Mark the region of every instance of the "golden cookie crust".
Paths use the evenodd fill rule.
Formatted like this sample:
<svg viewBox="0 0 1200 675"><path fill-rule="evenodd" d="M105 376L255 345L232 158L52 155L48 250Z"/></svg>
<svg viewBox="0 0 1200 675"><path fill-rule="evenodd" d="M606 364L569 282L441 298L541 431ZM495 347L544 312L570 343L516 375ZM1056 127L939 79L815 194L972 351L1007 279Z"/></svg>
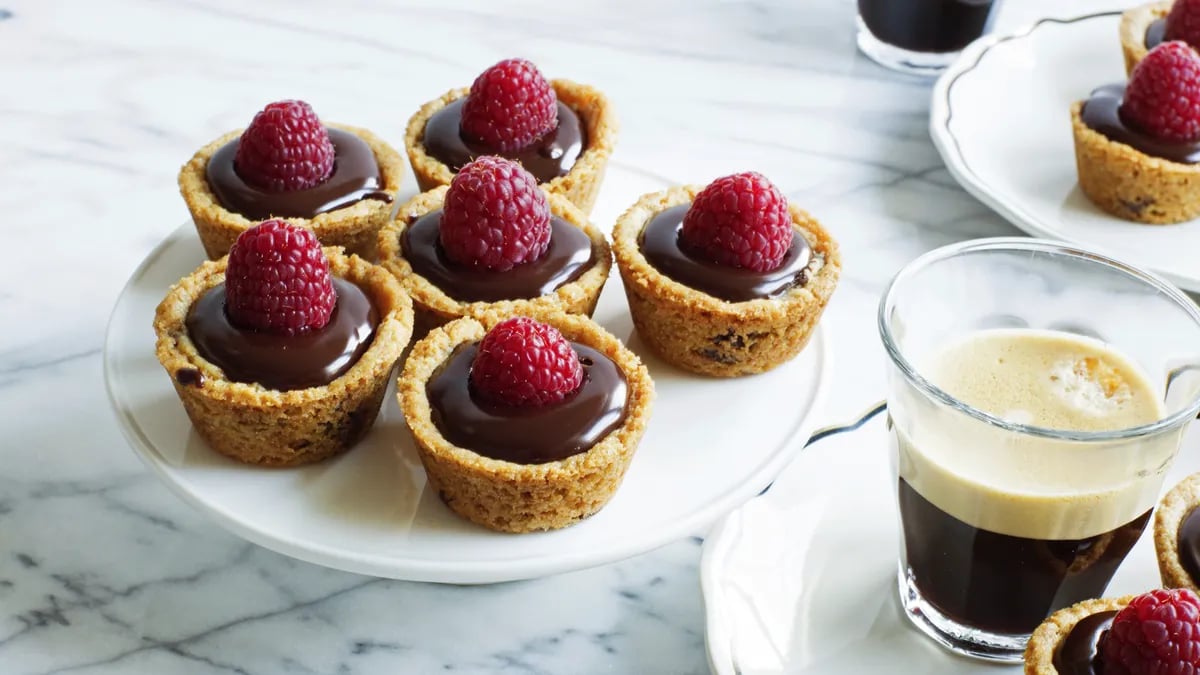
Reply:
<svg viewBox="0 0 1200 675"><path fill-rule="evenodd" d="M378 238L379 263L397 277L414 302L418 338L431 329L463 316L479 316L490 311L512 315L534 311L560 309L568 313L591 315L610 273L612 262L611 249L603 233L588 221L587 217L567 199L542 188L547 195L552 214L583 230L591 240L595 260L593 265L578 278L539 298L488 302L481 301L466 303L453 299L431 282L415 272L402 253L400 238L405 228L422 216L442 208L448 186L442 186L417 195L398 209L395 219L381 229Z"/></svg>
<svg viewBox="0 0 1200 675"><path fill-rule="evenodd" d="M459 319L435 330L415 344L400 376L398 399L430 482L448 506L462 517L493 530L516 533L565 528L597 512L611 499L621 482L649 421L654 395L653 383L645 366L620 341L585 316L543 311L531 313L531 317L557 327L567 339L588 345L611 359L622 370L628 385L627 416L623 424L596 443L590 450L559 461L527 465L490 458L449 443L433 423L426 388L428 381L459 345L481 341L487 330L510 315L497 313Z"/></svg>
<svg viewBox="0 0 1200 675"><path fill-rule="evenodd" d="M156 355L172 382L197 432L219 453L248 464L282 467L313 463L347 450L365 435L376 418L394 365L410 340L413 316L411 301L390 273L355 256L344 255L339 248L324 248L333 274L359 286L370 298L380 317L373 342L354 366L325 386L282 392L258 384L228 381L221 369L200 356L187 332L185 320L193 304L208 290L224 282L227 258L206 262L171 288L157 309L153 325L157 337ZM200 374L200 384L189 384L196 372Z"/></svg>
<svg viewBox="0 0 1200 675"><path fill-rule="evenodd" d="M1154 522L1154 542L1162 583L1165 588L1187 588L1200 593L1200 588L1183 567L1180 561L1178 547L1178 532L1183 521L1195 507L1200 506L1200 472L1188 477L1176 485L1162 498L1156 511Z"/></svg>
<svg viewBox="0 0 1200 675"><path fill-rule="evenodd" d="M218 200L207 182L206 169L209 160L218 149L241 136L242 130L236 130L223 135L202 148L181 168L178 178L180 192L189 210L207 254L213 260L225 256L240 234L258 223L226 209ZM378 230L388 221L394 204L377 200L365 199L353 204L309 218L285 218L288 223L312 229L324 246L341 246L349 253L371 259ZM405 171L402 156L387 143L366 129L328 122L329 127L355 134L371 148L380 169L381 190L394 198L402 183Z"/></svg>
<svg viewBox="0 0 1200 675"><path fill-rule="evenodd" d="M1127 75L1131 74L1134 68L1145 56L1148 52L1145 41L1147 31L1153 22L1166 17L1174 3L1170 0L1158 2L1153 2L1131 8L1122 13L1119 25L1119 34Z"/></svg>
<svg viewBox="0 0 1200 675"><path fill-rule="evenodd" d="M590 214L600 189L611 153L614 149L619 130L617 118L606 96L598 90L590 86L563 79L555 79L550 82L559 100L576 112L580 118L586 131L586 144L578 159L568 173L543 184L548 191L564 196L585 214ZM425 127L434 114L454 101L467 95L470 88L456 88L422 106L408 122L405 140L406 148L420 191L428 191L451 182L454 174L450 167L428 154L423 143Z"/></svg>
<svg viewBox="0 0 1200 675"><path fill-rule="evenodd" d="M1084 194L1097 206L1110 214L1128 221L1154 225L1174 224L1191 220L1200 216L1200 165L1183 164L1147 155L1130 146L1113 141L1083 123L1081 113L1084 102L1080 101L1072 105L1071 114L1079 185Z"/></svg>
<svg viewBox="0 0 1200 675"><path fill-rule="evenodd" d="M1053 663L1054 654L1059 644L1081 620L1096 613L1108 611L1119 611L1125 607L1137 596L1130 595L1118 598L1106 598L1086 600L1056 612L1044 621L1032 634L1027 644L1024 657L1025 662L1024 671L1025 675L1060 675Z"/></svg>
<svg viewBox="0 0 1200 675"><path fill-rule="evenodd" d="M789 203L794 228L809 242L820 267L813 267L807 284L792 289L778 297L731 303L696 290L665 276L648 263L640 249L640 235L650 219L667 208L691 202L704 186L690 185L644 195L618 219L614 232L614 252L633 320L640 337L666 361L691 372L718 377L732 377L768 371L796 356L805 347L838 283L841 269L840 249L829 233L805 211Z"/></svg>

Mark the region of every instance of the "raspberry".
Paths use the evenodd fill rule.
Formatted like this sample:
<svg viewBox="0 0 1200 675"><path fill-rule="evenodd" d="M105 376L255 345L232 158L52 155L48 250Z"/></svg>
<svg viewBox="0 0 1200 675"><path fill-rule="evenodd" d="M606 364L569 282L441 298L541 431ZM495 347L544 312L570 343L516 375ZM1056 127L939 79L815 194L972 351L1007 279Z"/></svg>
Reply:
<svg viewBox="0 0 1200 675"><path fill-rule="evenodd" d="M533 63L523 59L508 59L498 63L481 73L471 86L462 110L461 129L467 136L498 152L513 152L526 147L557 126L557 100L555 92Z"/></svg>
<svg viewBox="0 0 1200 675"><path fill-rule="evenodd" d="M1152 49L1131 73L1119 114L1126 123L1162 140L1170 142L1189 142L1200 140L1200 56L1183 42L1168 42Z"/></svg>
<svg viewBox="0 0 1200 675"><path fill-rule="evenodd" d="M792 222L785 197L763 176L753 171L718 178L698 193L683 219L681 236L684 242L698 254L721 265L761 272L773 270L779 266L792 243Z"/></svg>
<svg viewBox="0 0 1200 675"><path fill-rule="evenodd" d="M1099 646L1099 658L1102 662L1104 675L1194 674L1200 672L1200 598L1188 589L1164 590L1159 589L1139 596L1115 616L1110 630L1106 632Z"/></svg>
<svg viewBox="0 0 1200 675"><path fill-rule="evenodd" d="M328 262L315 235L309 230L278 220L267 220L247 230L240 235L230 250L226 275L226 312L232 323L245 329L290 335L323 328L329 320L337 300L333 286Z"/></svg>
<svg viewBox="0 0 1200 675"><path fill-rule="evenodd" d="M1169 41L1181 40L1193 46L1200 46L1200 0L1175 0L1166 18L1166 24L1165 39Z"/></svg>
<svg viewBox="0 0 1200 675"><path fill-rule="evenodd" d="M517 163L497 157L486 156L478 158L465 166L455 175L446 193L439 233L440 242L447 256L456 263L497 271L503 271L540 258L549 247L551 232L549 203L545 193L538 188L536 179Z"/></svg>
<svg viewBox="0 0 1200 675"><path fill-rule="evenodd" d="M249 184L271 193L286 192L313 188L328 179L333 172L335 151L327 131L308 104L302 101L288 100L269 104L255 116L246 130L242 133L234 161L238 175Z"/></svg>
<svg viewBox="0 0 1200 675"><path fill-rule="evenodd" d="M560 332L552 326L524 317L515 317L499 323L486 334L481 343L470 372L470 384L473 392L490 402L517 407L537 407L559 402L578 390L582 385L584 374L577 354Z"/></svg>

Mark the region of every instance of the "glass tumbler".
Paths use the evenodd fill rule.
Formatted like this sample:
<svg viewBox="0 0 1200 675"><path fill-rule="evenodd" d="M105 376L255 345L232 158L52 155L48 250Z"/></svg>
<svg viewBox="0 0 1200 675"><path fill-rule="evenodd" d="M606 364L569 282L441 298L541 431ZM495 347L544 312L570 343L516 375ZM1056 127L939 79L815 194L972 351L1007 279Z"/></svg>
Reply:
<svg viewBox="0 0 1200 675"><path fill-rule="evenodd" d="M952 63L963 48L989 30L1000 0L858 0L858 45L860 50L877 63L891 69L914 74L935 75Z"/></svg>
<svg viewBox="0 0 1200 675"><path fill-rule="evenodd" d="M1188 422L1200 412L1200 311L1186 295L1158 277L1096 253L1053 242L1022 238L997 238L954 244L921 256L898 273L883 296L877 317L881 338L889 356L888 403L892 466L902 532L898 581L903 609L915 627L954 653L998 661L1019 662L1030 633L1053 611L1104 593L1110 579L1146 526ZM1143 375L1166 415L1150 424L1111 431L1064 431L1032 426L974 408L934 385L922 372L942 348L987 329L1028 329L1080 335L1126 357Z"/></svg>

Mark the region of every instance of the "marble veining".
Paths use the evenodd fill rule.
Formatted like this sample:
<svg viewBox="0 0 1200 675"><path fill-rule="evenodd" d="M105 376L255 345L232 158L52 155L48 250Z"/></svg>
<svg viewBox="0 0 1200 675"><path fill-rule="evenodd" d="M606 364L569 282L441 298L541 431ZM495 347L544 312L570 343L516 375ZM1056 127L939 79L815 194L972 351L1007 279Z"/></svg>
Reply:
<svg viewBox="0 0 1200 675"><path fill-rule="evenodd" d="M582 0L578 2L435 0L286 1L9 0L0 13L0 203L10 253L0 268L0 672L6 675L370 673L705 673L703 614L697 575L701 534L620 563L545 579L479 587L440 586L371 579L300 563L246 543L199 516L148 474L128 450L106 404L100 358L107 315L125 280L148 251L187 217L175 186L175 173L192 152L275 98L304 97L327 119L363 125L399 145L407 119L419 104L469 80L484 66L510 55L532 57L547 73L597 84L613 97L623 130L611 172L625 183L703 182L728 172L756 168L825 222L844 247L846 266L842 285L825 318L837 348L837 377L828 412L830 421L850 416L881 395L883 357L874 335L874 307L884 283L906 260L933 247L969 237L1012 234L1015 230L955 186L927 138L929 83L883 71L854 52L852 0ZM1048 3L1007 3L1003 25L1016 25L1046 11L1080 12L1096 2L1062 0ZM595 215L602 228L639 195L609 187Z"/></svg>

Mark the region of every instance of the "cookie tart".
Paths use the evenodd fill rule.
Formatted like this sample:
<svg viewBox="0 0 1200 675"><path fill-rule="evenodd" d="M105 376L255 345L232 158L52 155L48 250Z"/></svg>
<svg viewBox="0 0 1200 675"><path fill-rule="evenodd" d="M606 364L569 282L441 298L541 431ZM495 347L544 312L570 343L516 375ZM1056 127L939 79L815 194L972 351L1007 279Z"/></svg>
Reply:
<svg viewBox="0 0 1200 675"><path fill-rule="evenodd" d="M389 272L333 247L322 249L311 231L274 219L244 231L225 258L205 263L170 289L155 313L156 352L195 428L215 451L245 463L272 466L292 466L321 460L350 448L367 432L375 420L393 367L411 338L412 304Z"/></svg>
<svg viewBox="0 0 1200 675"><path fill-rule="evenodd" d="M418 334L461 316L478 316L485 312L516 313L553 309L591 315L611 268L611 250L604 236L567 199L538 187L535 178L514 162L496 157L482 157L463 167L450 184L416 196L398 210L396 219L380 232L378 246L380 263L397 276L415 302Z"/></svg>
<svg viewBox="0 0 1200 675"><path fill-rule="evenodd" d="M839 248L827 231L807 213L788 202L766 178L754 172L721 177L706 187L688 186L645 195L619 218L614 233L614 251L634 323L641 338L668 362L695 373L725 377L768 371L796 356L807 343L837 285L841 267Z"/></svg>
<svg viewBox="0 0 1200 675"><path fill-rule="evenodd" d="M1152 49L1133 71L1128 84L1108 85L1095 90L1087 100L1076 102L1070 109L1080 190L1101 209L1120 218L1144 224L1168 224L1188 221L1200 215L1200 56L1183 42L1168 42Z"/></svg>
<svg viewBox="0 0 1200 675"><path fill-rule="evenodd" d="M495 315L459 319L435 330L413 347L399 382L399 401L431 484L452 511L473 522L500 532L525 532L566 527L599 511L616 493L652 414L653 384L645 367L620 341L584 316L542 312L536 318Z"/></svg>
<svg viewBox="0 0 1200 675"><path fill-rule="evenodd" d="M1177 34L1181 26L1178 13L1175 19L1175 36L1168 38L1168 15L1172 10L1172 0L1164 0L1138 5L1123 12L1119 24L1119 34L1127 75L1132 73L1133 69L1145 56L1149 50L1168 40L1177 39L1185 39ZM1181 11L1188 11L1182 5L1195 5L1195 2L1180 2Z"/></svg>
<svg viewBox="0 0 1200 675"><path fill-rule="evenodd" d="M1152 675L1200 672L1200 599L1189 589L1155 590L1139 596L1088 600L1058 611L1041 624L1031 636L1026 648L1024 672L1028 675Z"/></svg>
<svg viewBox="0 0 1200 675"><path fill-rule="evenodd" d="M1169 588L1187 588L1200 591L1200 472L1190 476L1171 489L1161 500L1155 515L1154 530L1154 542L1163 586Z"/></svg>
<svg viewBox="0 0 1200 675"><path fill-rule="evenodd" d="M226 254L239 235L260 221L276 217L313 230L324 245L344 247L348 253L371 256L378 230L387 222L404 173L403 160L397 151L366 129L336 124L322 124L308 104L300 101L284 101L268 104L243 131L229 132L200 149L180 170L178 184L208 256L214 260Z"/></svg>
<svg viewBox="0 0 1200 675"><path fill-rule="evenodd" d="M520 162L548 191L564 196L586 214L591 212L618 134L617 120L605 95L592 87L561 79L548 82L533 64L523 59L511 59L499 62L479 75L470 88L454 89L421 107L408 123L405 145L421 191L449 184L455 172L480 155L497 155Z"/></svg>

